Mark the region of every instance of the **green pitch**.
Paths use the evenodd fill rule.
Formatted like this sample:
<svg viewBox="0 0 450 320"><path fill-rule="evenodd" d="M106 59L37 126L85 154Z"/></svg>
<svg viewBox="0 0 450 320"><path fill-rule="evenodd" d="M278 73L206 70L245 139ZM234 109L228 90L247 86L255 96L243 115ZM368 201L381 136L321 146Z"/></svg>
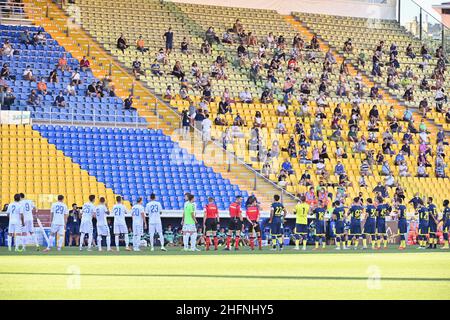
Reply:
<svg viewBox="0 0 450 320"><path fill-rule="evenodd" d="M66 248L61 252L52 251L49 255L29 250L23 253L9 253L4 248L0 248L0 297L6 299L252 299L450 299L450 252L441 250L421 251L412 248L399 253L394 247L380 251L345 251L337 252L332 248L314 253L309 246L306 252L297 252L288 247L281 253L267 250L252 252L245 250L237 252L211 252L186 253L175 247L164 253L159 251L151 252L146 248L141 252L81 252L73 248Z"/></svg>

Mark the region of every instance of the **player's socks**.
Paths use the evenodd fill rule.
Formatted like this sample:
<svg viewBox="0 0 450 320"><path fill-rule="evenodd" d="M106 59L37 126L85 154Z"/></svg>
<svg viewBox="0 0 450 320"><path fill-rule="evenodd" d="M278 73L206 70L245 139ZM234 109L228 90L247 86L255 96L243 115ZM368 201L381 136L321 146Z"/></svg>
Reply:
<svg viewBox="0 0 450 320"><path fill-rule="evenodd" d="M183 241L184 249L187 250L188 250L189 246L189 239L190 235L186 233L184 234L183 235Z"/></svg>
<svg viewBox="0 0 450 320"><path fill-rule="evenodd" d="M305 240L304 238L302 242L303 246L303 250L306 250L307 242L306 238Z"/></svg>
<svg viewBox="0 0 450 320"><path fill-rule="evenodd" d="M318 249L319 247L319 243L318 238L316 238L315 243L315 249Z"/></svg>
<svg viewBox="0 0 450 320"><path fill-rule="evenodd" d="M115 243L117 251L119 251L119 235L115 235Z"/></svg>
<svg viewBox="0 0 450 320"><path fill-rule="evenodd" d="M367 247L367 239L364 235L363 241L362 239L363 245L363 247Z"/></svg>
<svg viewBox="0 0 450 320"><path fill-rule="evenodd" d="M33 233L31 236L33 240L33 243L34 241L36 247L39 247L39 243L38 242L36 233Z"/></svg>
<svg viewBox="0 0 450 320"><path fill-rule="evenodd" d="M231 239L231 235L227 235L226 243L226 247L229 249L230 249Z"/></svg>
<svg viewBox="0 0 450 320"><path fill-rule="evenodd" d="M102 244L101 246L102 241L102 237L100 236L98 236L97 239L97 245L100 252L102 249Z"/></svg>
<svg viewBox="0 0 450 320"><path fill-rule="evenodd" d="M340 248L340 245L341 239L338 235L335 240L336 242L336 247L339 248Z"/></svg>
<svg viewBox="0 0 450 320"><path fill-rule="evenodd" d="M272 236L272 248L275 249L276 247L277 242L276 237L277 236Z"/></svg>
<svg viewBox="0 0 450 320"><path fill-rule="evenodd" d="M349 247L350 248L352 244L352 240L347 240L347 247Z"/></svg>
<svg viewBox="0 0 450 320"><path fill-rule="evenodd" d="M239 249L240 236L236 236L235 241L235 249Z"/></svg>
<svg viewBox="0 0 450 320"><path fill-rule="evenodd" d="M129 248L129 237L127 232L126 234L124 234L126 248Z"/></svg>
<svg viewBox="0 0 450 320"><path fill-rule="evenodd" d="M323 236L321 237L322 241L322 248L325 249L326 247L326 238Z"/></svg>
<svg viewBox="0 0 450 320"><path fill-rule="evenodd" d="M252 236L250 239L250 246L253 251L254 249L254 239Z"/></svg>
<svg viewBox="0 0 450 320"><path fill-rule="evenodd" d="M280 249L283 248L283 237L282 236L278 238L278 241Z"/></svg>
<svg viewBox="0 0 450 320"><path fill-rule="evenodd" d="M64 239L61 235L58 239L57 247L59 251L61 249L63 244Z"/></svg>
<svg viewBox="0 0 450 320"><path fill-rule="evenodd" d="M193 233L192 233L190 237L191 243L191 250L195 250L196 248L197 232Z"/></svg>
<svg viewBox="0 0 450 320"><path fill-rule="evenodd" d="M80 236L79 245L80 249L82 249L84 240L85 238L85 233L81 233Z"/></svg>
<svg viewBox="0 0 450 320"><path fill-rule="evenodd" d="M216 251L218 247L218 238L216 234L213 238L213 241L214 245Z"/></svg>
<svg viewBox="0 0 450 320"><path fill-rule="evenodd" d="M381 237L379 236L377 236L377 242L376 240L377 246L379 249L381 246Z"/></svg>
<svg viewBox="0 0 450 320"><path fill-rule="evenodd" d="M53 245L54 240L54 236L52 235L50 235L49 238L49 240L47 248L51 248Z"/></svg>
<svg viewBox="0 0 450 320"><path fill-rule="evenodd" d="M111 248L111 237L108 235L106 238L107 250L110 250ZM101 245L101 242L100 243Z"/></svg>
<svg viewBox="0 0 450 320"><path fill-rule="evenodd" d="M93 237L93 233L89 233L88 236L88 248L89 250L92 246Z"/></svg>
<svg viewBox="0 0 450 320"><path fill-rule="evenodd" d="M8 250L11 251L12 247L12 238L9 234L7 237L8 245Z"/></svg>
<svg viewBox="0 0 450 320"><path fill-rule="evenodd" d="M22 238L21 236L15 235L15 250L19 250L19 247L21 243Z"/></svg>
<svg viewBox="0 0 450 320"><path fill-rule="evenodd" d="M209 250L210 244L210 238L209 236L205 236L205 244L206 250Z"/></svg>
<svg viewBox="0 0 450 320"><path fill-rule="evenodd" d="M260 237L258 237L258 244L260 251L262 248L262 238Z"/></svg>
<svg viewBox="0 0 450 320"><path fill-rule="evenodd" d="M300 244L300 239L296 238L295 241L295 246L298 248Z"/></svg>
<svg viewBox="0 0 450 320"><path fill-rule="evenodd" d="M383 242L384 248L387 248L388 242L388 240L386 236L384 236Z"/></svg>
<svg viewBox="0 0 450 320"><path fill-rule="evenodd" d="M354 238L354 248L357 249L359 244L359 238Z"/></svg>

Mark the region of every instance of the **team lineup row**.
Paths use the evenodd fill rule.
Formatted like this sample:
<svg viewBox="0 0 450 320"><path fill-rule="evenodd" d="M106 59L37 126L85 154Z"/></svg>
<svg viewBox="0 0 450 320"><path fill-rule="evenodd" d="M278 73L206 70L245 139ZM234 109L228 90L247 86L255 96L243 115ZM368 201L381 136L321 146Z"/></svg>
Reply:
<svg viewBox="0 0 450 320"><path fill-rule="evenodd" d="M320 199L317 204L309 204L305 196L301 196L294 209L295 221L294 235L295 239L295 250L306 249L308 229L308 218L311 213L314 219L315 237L315 249L319 249L319 244L326 245L326 229L328 220L337 249L357 248L362 239L362 249L367 249L367 240L371 240L372 249L380 249L383 241L383 248L387 248L386 216L396 217L400 241L399 249L406 249L405 235L407 231L406 207L399 198L391 207L382 197L376 197L375 202L370 198L366 199L367 204L363 206L363 198L356 197L349 208L338 201L333 202L331 209ZM119 237L124 234L125 250L131 251L125 218L130 212L132 219L133 241L133 251L140 251L140 241L145 228L149 230L151 251L154 251L155 234L159 235L161 250L166 251L164 246L161 217L163 209L161 203L157 201L155 195L151 193L149 202L144 207L142 196L138 199L129 212L123 204L121 195L116 197L116 204L109 211L104 197L100 197L98 205L95 205L96 195L90 195L88 202L83 205L81 212L81 221L79 232L83 240L88 236L87 250L92 251L93 233L93 218L96 222L98 250L102 250L102 237L106 238L107 251L111 251L111 236L107 218L114 217L113 231L115 238L116 250L119 251ZM237 196L234 202L229 207L230 218L226 240L225 250L239 250L240 234L244 223L248 223L250 233L249 242L251 251L255 249L255 243L262 250L262 243L260 222L260 205L253 195L246 200L246 213L244 218L241 207L243 197ZM442 249L449 249L450 211L448 199L443 202L443 208L441 215L430 196L425 203L420 199L413 203L419 223L419 249L425 248L428 242L428 248L436 248L438 241L437 237L438 227L441 223L445 242ZM25 249L25 237L31 237L39 250L39 245L34 231L33 216L34 203L26 199L24 193L14 195L14 201L8 206L7 213L9 218L8 235L8 248L11 252L13 240L17 252ZM196 215L195 196L186 192L182 220L183 246L185 251L200 251L196 246L198 221ZM57 250L61 250L69 211L62 194L51 207L51 225L49 238L43 233L48 245L44 252L50 251L58 233ZM280 201L280 196L275 194L271 209L269 223L271 231L272 250L283 250L283 224L286 218L287 210ZM218 250L217 226L220 222L219 210L211 196L204 210L203 224L205 249L209 250L212 244ZM83 241L80 241L79 248L83 249ZM43 228L39 218L37 218L38 225ZM344 227L348 222L349 230Z"/></svg>

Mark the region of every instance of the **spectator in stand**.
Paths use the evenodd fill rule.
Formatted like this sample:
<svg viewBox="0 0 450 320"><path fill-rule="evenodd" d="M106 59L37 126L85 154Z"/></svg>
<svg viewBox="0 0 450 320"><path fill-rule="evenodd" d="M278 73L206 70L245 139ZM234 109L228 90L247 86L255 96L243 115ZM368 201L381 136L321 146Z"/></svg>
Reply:
<svg viewBox="0 0 450 320"><path fill-rule="evenodd" d="M63 95L63 91L60 91L58 95L56 97L54 102L55 106L60 107L64 107L66 106L66 102L64 97Z"/></svg>
<svg viewBox="0 0 450 320"><path fill-rule="evenodd" d="M68 65L68 60L67 62L66 54L62 54L64 55L58 60L58 69L59 69L63 72L67 70L68 71L70 71L70 69Z"/></svg>
<svg viewBox="0 0 450 320"><path fill-rule="evenodd" d="M88 59L87 60L86 56L82 56L84 57L79 61L81 62L79 62L81 70L84 72L90 70L90 63ZM76 68L75 70L77 70Z"/></svg>
<svg viewBox="0 0 450 320"><path fill-rule="evenodd" d="M10 110L10 108L14 103L16 98L13 92L12 88L8 87L3 89L6 90L3 96L3 100L2 107L3 110Z"/></svg>
<svg viewBox="0 0 450 320"><path fill-rule="evenodd" d="M38 95L36 91L36 90L33 89L30 94L27 102L28 102L29 105L34 106L39 106L41 103L41 96Z"/></svg>
<svg viewBox="0 0 450 320"><path fill-rule="evenodd" d="M94 97L98 97L99 95L99 94L96 87L96 83L95 81L93 82L89 85L88 84L87 92L87 96Z"/></svg>
<svg viewBox="0 0 450 320"><path fill-rule="evenodd" d="M75 88L76 86L74 82L72 81L69 83L68 84L66 88L66 91L67 95L74 96L76 96L76 88Z"/></svg>
<svg viewBox="0 0 450 320"><path fill-rule="evenodd" d="M138 80L140 79L140 75L145 75L145 73L142 69L142 65L140 61L139 61L137 57L136 58L132 63L133 73L134 75L136 80Z"/></svg>
<svg viewBox="0 0 450 320"><path fill-rule="evenodd" d="M205 35L205 40L211 45L215 42L218 44L222 43L221 42L219 38L215 33L214 29L211 25L206 32Z"/></svg>
<svg viewBox="0 0 450 320"><path fill-rule="evenodd" d="M183 72L181 62L177 60L174 66L171 74L175 76L179 80L180 80L185 77L185 73Z"/></svg>
<svg viewBox="0 0 450 320"><path fill-rule="evenodd" d="M148 51L148 48L145 48L145 43L143 38L142 35L140 35L136 42L136 46L137 50L143 54Z"/></svg>
<svg viewBox="0 0 450 320"><path fill-rule="evenodd" d="M42 78L40 82L37 83L37 93L42 95L44 96L48 94L50 94L51 93L47 91L47 85L44 78Z"/></svg>
<svg viewBox="0 0 450 320"><path fill-rule="evenodd" d="M290 175L295 174L295 170L294 172L292 165L287 158L286 158L284 162L283 162L281 167L286 173Z"/></svg>
<svg viewBox="0 0 450 320"><path fill-rule="evenodd" d="M20 43L28 45L33 44L35 43L30 35L28 30L26 30L20 34L20 39L19 37Z"/></svg>
<svg viewBox="0 0 450 320"><path fill-rule="evenodd" d="M0 52L1 54L5 56L12 57L15 53L16 52L13 48L8 38L4 42L2 49Z"/></svg>
<svg viewBox="0 0 450 320"><path fill-rule="evenodd" d="M117 48L122 51L123 54L126 51L124 50L128 48L127 42L123 34L121 34L117 41Z"/></svg>
<svg viewBox="0 0 450 320"><path fill-rule="evenodd" d="M127 110L136 110L133 106L133 96L131 93L124 101L124 109Z"/></svg>
<svg viewBox="0 0 450 320"><path fill-rule="evenodd" d="M81 76L78 70L78 68L75 68L71 75L71 79L75 85L80 85L81 83Z"/></svg>
<svg viewBox="0 0 450 320"><path fill-rule="evenodd" d="M56 83L60 82L58 80L58 68L57 70L56 68L52 70L49 75L48 80L49 83Z"/></svg>
<svg viewBox="0 0 450 320"><path fill-rule="evenodd" d="M429 176L426 171L426 166L423 164L419 164L417 168L417 177L421 178L428 177L429 177Z"/></svg>
<svg viewBox="0 0 450 320"><path fill-rule="evenodd" d="M246 103L253 103L253 99L251 94L247 87L239 95L241 102Z"/></svg>
<svg viewBox="0 0 450 320"><path fill-rule="evenodd" d="M16 76L12 74L11 73L8 63L4 63L0 72L0 77L5 80L11 80L15 81L16 80Z"/></svg>
<svg viewBox="0 0 450 320"><path fill-rule="evenodd" d="M174 34L171 27L169 27L167 31L164 33L163 37L165 40L165 49L166 54L170 54L173 48L173 46Z"/></svg>
<svg viewBox="0 0 450 320"><path fill-rule="evenodd" d="M23 79L28 81L35 82L36 80L37 79L33 76L33 72L30 66L31 65L27 65L27 66L24 70L23 75Z"/></svg>

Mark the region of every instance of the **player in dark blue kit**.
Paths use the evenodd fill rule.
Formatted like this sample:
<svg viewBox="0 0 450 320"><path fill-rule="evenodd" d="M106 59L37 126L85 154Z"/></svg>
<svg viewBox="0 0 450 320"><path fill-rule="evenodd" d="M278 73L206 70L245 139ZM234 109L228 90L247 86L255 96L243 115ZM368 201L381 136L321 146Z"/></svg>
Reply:
<svg viewBox="0 0 450 320"><path fill-rule="evenodd" d="M360 201L359 197L355 197L352 205L349 210L349 214L351 218L350 229L349 237L354 243L354 249L356 250L362 237L361 226L361 217L364 210L363 206L360 205Z"/></svg>
<svg viewBox="0 0 450 320"><path fill-rule="evenodd" d="M398 232L400 236L400 245L398 249L400 250L404 250L406 248L406 244L405 235L407 232L406 210L406 206L401 202L403 202L401 198L397 201L395 208L397 212L398 226Z"/></svg>
<svg viewBox="0 0 450 320"><path fill-rule="evenodd" d="M386 231L386 217L389 213L391 211L391 207L387 204L383 203L383 199L382 197L378 197L377 199L378 203L377 210L376 226L377 232L377 245L376 249L378 250L381 249L381 238L383 238L383 248L386 249L388 243Z"/></svg>
<svg viewBox="0 0 450 320"><path fill-rule="evenodd" d="M341 249L340 244L342 241L343 245L343 249L346 249L346 245L344 239L342 239L342 237L344 233L344 224L343 220L344 218L345 208L341 205L340 201L335 201L333 204L334 209L333 212L332 217L335 223L335 228L334 232L336 244L336 250L340 250Z"/></svg>
<svg viewBox="0 0 450 320"><path fill-rule="evenodd" d="M449 242L450 222L450 210L449 206L450 202L446 199L443 203L444 208L443 211L442 224L443 228L444 246L440 248L442 249L449 249Z"/></svg>
<svg viewBox="0 0 450 320"><path fill-rule="evenodd" d="M322 247L324 250L326 246L325 229L325 215L327 211L325 205L324 205L322 200L319 200L318 207L314 209L313 214L314 212L315 220L315 227L316 231L315 240L315 248L312 250L318 250L319 248L319 241L323 242L322 243Z"/></svg>
<svg viewBox="0 0 450 320"><path fill-rule="evenodd" d="M370 237L371 239L371 245L373 250L375 248L376 240L376 222L377 210L373 203L372 199L368 197L367 201L367 205L365 209L366 213L366 220L364 225L363 242L363 248L367 248L367 238Z"/></svg>
<svg viewBox="0 0 450 320"><path fill-rule="evenodd" d="M419 247L416 249L425 249L427 241L427 235L429 231L429 213L428 209L425 205L419 204L418 203L417 209L418 207L419 225L419 234L418 238L419 242Z"/></svg>
<svg viewBox="0 0 450 320"><path fill-rule="evenodd" d="M427 202L428 206L429 218L429 244L428 249L436 249L437 247L437 227L439 220L438 213L436 205L433 204L433 198L429 197Z"/></svg>
<svg viewBox="0 0 450 320"><path fill-rule="evenodd" d="M283 247L283 232L282 227L283 221L286 215L286 209L280 201L280 195L274 195L274 201L271 206L271 212L269 222L271 224L272 246L272 250L277 250L277 238L278 240L278 247L281 251Z"/></svg>

